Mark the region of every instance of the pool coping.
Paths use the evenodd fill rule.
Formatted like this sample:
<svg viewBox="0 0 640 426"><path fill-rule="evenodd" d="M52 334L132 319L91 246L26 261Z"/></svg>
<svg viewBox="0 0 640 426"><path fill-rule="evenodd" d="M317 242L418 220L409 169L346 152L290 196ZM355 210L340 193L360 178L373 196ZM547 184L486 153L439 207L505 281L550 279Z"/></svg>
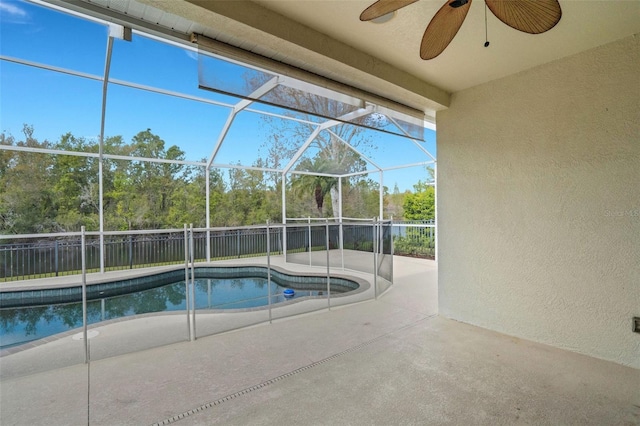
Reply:
<svg viewBox="0 0 640 426"><path fill-rule="evenodd" d="M269 274L269 266L251 263L233 264L208 263L188 268L193 271L194 279L205 278L227 278L224 270L231 270L238 269L237 273L245 277L258 277L265 278L269 275L276 275L271 278L281 286L302 290L305 285L312 284L319 284L328 277L356 284L359 287L344 293L356 294L367 290L370 285L368 281L355 276L338 273L331 273L327 274L308 271L295 271L274 265L270 266L271 274ZM94 300L142 291L173 282L186 280L181 274L183 269L174 267L161 270L116 277L112 275L86 284L88 300ZM43 306L51 304L74 303L82 300L82 284L68 283L64 285L28 286L9 289L0 292L0 309L39 306ZM303 278L310 278L312 282L307 282ZM346 288L351 285L345 283ZM343 293L336 293L336 297ZM341 283L335 283L338 287ZM25 293L32 294L19 295Z"/></svg>
<svg viewBox="0 0 640 426"><path fill-rule="evenodd" d="M322 300L328 298L324 296L303 296L301 297L261 306L245 308L217 309L206 308L196 309L196 312L211 314L228 314L260 311L281 308L294 304L310 300ZM83 326L48 336L5 349L0 349L0 358L16 353L75 335L83 331ZM372 285L369 280L355 275L350 275L342 270L341 273L328 273L329 277L343 279L357 283L359 288L346 292L333 295L328 299L352 297L372 289ZM148 267L146 271L140 269L136 270L137 274L128 274L119 278L114 276L87 282L87 286L95 285L162 274L179 270L184 270L184 266L173 265L165 267L160 271L150 272ZM186 310L153 312L110 319L90 325L95 328L122 322L151 317L175 315L183 315L190 312ZM268 269L267 265L256 263L227 263L207 262L193 267L194 269L203 268L259 268ZM277 265L270 265L271 269L285 275L294 276L326 278L328 274L308 271L293 271ZM3 290L6 292L27 291L81 287L82 283L72 283L74 284L47 286L30 286L17 289ZM239 327L242 328L259 324L265 321L261 321L255 324ZM357 270L353 273L362 273ZM354 304L360 300L354 300Z"/></svg>

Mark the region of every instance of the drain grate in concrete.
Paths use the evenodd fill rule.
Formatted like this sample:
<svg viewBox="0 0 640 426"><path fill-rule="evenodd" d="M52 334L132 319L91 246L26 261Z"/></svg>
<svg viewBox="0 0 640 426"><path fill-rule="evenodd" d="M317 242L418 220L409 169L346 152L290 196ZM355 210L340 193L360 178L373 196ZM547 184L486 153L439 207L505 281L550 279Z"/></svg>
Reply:
<svg viewBox="0 0 640 426"><path fill-rule="evenodd" d="M153 424L153 426L159 426L172 424L189 416L200 412L256 390L260 389L277 382L330 361L347 354L361 349L385 337L390 334L395 333L404 328L412 327L416 323L412 323L386 334L377 337L373 339L321 360L276 377L251 387L247 388L201 406L164 420Z"/></svg>

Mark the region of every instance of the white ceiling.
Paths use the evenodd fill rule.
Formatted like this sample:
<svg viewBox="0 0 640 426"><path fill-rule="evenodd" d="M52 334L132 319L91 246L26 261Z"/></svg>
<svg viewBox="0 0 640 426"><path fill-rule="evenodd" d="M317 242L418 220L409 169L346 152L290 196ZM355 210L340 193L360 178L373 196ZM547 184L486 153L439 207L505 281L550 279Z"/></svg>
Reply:
<svg viewBox="0 0 640 426"><path fill-rule="evenodd" d="M560 0L563 15L558 25L546 33L535 35L523 33L506 26L488 11L487 18L490 46L485 49L485 13L484 2L477 0L472 4L462 27L448 48L437 58L427 61L420 59L419 48L422 35L431 18L444 3L443 1L422 0L400 9L392 21L382 24L359 21L359 15L373 0L332 1L328 0L255 0L256 3L352 46L410 73L429 83L450 92L454 92L521 71L640 32L640 1L614 1Z"/></svg>
<svg viewBox="0 0 640 426"><path fill-rule="evenodd" d="M526 34L508 27L487 11L490 46L485 49L485 2L475 0L460 30L448 48L437 58L425 62L418 56L422 35L430 20L444 2L423 0L400 9L392 21L382 24L359 21L359 15L373 0L120 0L83 0L85 7L109 8L109 13L126 13L125 18L138 18L181 33L197 32L217 40L361 89L423 111L429 116L434 116L436 111L447 107L452 93L518 72L635 34L640 33L640 0L559 0L563 14L558 25L546 33L535 35ZM51 2L75 3L69 0L45 0Z"/></svg>

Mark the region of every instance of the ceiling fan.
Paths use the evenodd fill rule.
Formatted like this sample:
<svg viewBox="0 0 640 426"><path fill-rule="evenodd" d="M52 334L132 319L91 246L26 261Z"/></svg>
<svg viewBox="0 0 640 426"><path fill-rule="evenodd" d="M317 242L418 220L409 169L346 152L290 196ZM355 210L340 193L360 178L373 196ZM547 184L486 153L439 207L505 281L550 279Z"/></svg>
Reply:
<svg viewBox="0 0 640 426"><path fill-rule="evenodd" d="M558 23L562 14L558 0L485 0L486 5L497 18L507 25L517 30L532 34L538 34L548 31ZM433 59L443 52L456 35L464 20L471 4L472 0L447 0L434 16L427 27L423 36L420 48L420 57L425 60ZM378 0L363 11L360 17L360 21L369 21L384 16L419 0ZM485 47L489 45L487 40Z"/></svg>

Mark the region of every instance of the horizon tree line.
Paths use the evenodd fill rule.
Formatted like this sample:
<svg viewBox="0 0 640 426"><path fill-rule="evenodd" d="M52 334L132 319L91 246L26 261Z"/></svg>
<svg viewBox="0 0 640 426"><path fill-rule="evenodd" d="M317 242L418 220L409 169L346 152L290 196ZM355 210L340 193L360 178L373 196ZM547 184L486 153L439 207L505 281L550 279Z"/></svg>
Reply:
<svg viewBox="0 0 640 426"><path fill-rule="evenodd" d="M99 230L99 160L95 157L52 154L0 149L0 234L21 234L78 231L82 225L91 231ZM184 223L193 223L195 227L205 227L206 177L204 167L174 163L127 160L105 158L102 165L104 226L106 231L178 228ZM282 178L280 174L239 168L226 169L212 168L209 173L211 226L236 226L282 222L281 193ZM293 175L286 181L287 217L332 217L337 193L337 178L306 175ZM116 155L184 161L185 152L176 145L167 146L161 137L147 129L137 133L128 143L120 136L107 137L104 141L105 151ZM400 192L396 187L392 194L384 187L384 209L398 219L423 220L433 218L433 187L418 182L413 191ZM364 175L343 180L343 216L348 217L374 217L378 215L379 189L378 183ZM54 142L36 140L33 126L24 125L22 140L4 132L0 134L0 145L7 145L91 153L98 153L98 143L67 133ZM317 156L301 158L297 169L313 172L324 166L329 174L329 166L337 164L336 158L340 159L340 170L361 170L364 166L357 155L329 138L325 150L319 149ZM281 167L274 158L282 153L275 144L265 159L258 159L253 165L259 167Z"/></svg>

